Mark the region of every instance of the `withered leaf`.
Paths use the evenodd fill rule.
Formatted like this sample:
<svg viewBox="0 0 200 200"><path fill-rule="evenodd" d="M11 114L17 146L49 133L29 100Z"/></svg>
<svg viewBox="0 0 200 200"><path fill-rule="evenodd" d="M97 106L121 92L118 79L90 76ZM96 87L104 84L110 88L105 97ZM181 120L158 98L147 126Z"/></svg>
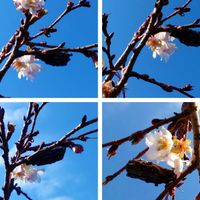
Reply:
<svg viewBox="0 0 200 200"><path fill-rule="evenodd" d="M163 183L167 184L170 182L175 180L176 179L176 175L174 174L173 170L170 170L157 165L151 162L148 162L144 160L131 160L127 165L126 169L127 173L127 176L131 178L134 178L142 180L148 183L154 183L156 186Z"/></svg>

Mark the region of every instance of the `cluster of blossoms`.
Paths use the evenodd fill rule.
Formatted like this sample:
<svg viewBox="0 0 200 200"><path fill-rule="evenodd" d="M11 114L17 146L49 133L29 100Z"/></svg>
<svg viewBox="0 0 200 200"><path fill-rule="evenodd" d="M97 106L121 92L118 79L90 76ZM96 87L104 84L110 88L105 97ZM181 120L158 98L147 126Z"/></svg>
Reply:
<svg viewBox="0 0 200 200"><path fill-rule="evenodd" d="M45 1L43 0L13 0L14 4L17 6L17 10L19 10L23 11L30 10L28 11L32 14L37 14L37 12L43 8L45 3Z"/></svg>
<svg viewBox="0 0 200 200"><path fill-rule="evenodd" d="M149 133L147 136L145 141L149 149L146 154L148 160L155 160L158 162L163 161L165 162L174 169L174 173L178 175L182 172L185 163L187 166L190 162L188 160L184 160L184 154L185 156L188 151L191 157L192 155L192 149L190 146L191 141L184 138L180 139L180 140L175 137L172 137L172 134L166 129L161 127L160 131L156 132L154 133L156 134Z"/></svg>
<svg viewBox="0 0 200 200"><path fill-rule="evenodd" d="M161 61L162 60L168 61L169 57L173 54L176 48L177 48L175 44L172 43L172 42L175 38L169 35L171 34L167 32L161 32L159 33L154 35L149 38L146 44L150 47L153 52L153 58L156 58L157 55L161 57Z"/></svg>
<svg viewBox="0 0 200 200"><path fill-rule="evenodd" d="M16 167L13 171L11 175L11 179L12 178L25 182L23 183L31 182L29 183L40 182L41 178L40 178L42 174L43 176L44 170L42 169L38 169L34 168L33 169L31 165L21 164L20 166Z"/></svg>
<svg viewBox="0 0 200 200"><path fill-rule="evenodd" d="M34 79L35 76L39 71L40 73L41 67L40 65L35 63L36 60L34 55L26 55L24 56L23 56L19 58L14 60L13 65L16 70L18 73L18 78L21 79L22 77L26 77L26 79L32 79L30 80Z"/></svg>

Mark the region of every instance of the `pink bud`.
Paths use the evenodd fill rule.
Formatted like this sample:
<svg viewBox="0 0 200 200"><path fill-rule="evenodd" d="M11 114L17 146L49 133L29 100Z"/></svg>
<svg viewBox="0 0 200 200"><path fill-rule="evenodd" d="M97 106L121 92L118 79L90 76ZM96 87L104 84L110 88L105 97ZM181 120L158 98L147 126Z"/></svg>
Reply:
<svg viewBox="0 0 200 200"><path fill-rule="evenodd" d="M15 130L15 125L14 124L9 122L7 125L8 131L13 133Z"/></svg>
<svg viewBox="0 0 200 200"><path fill-rule="evenodd" d="M75 153L82 153L84 150L83 146L78 144L76 144L72 147L72 151Z"/></svg>
<svg viewBox="0 0 200 200"><path fill-rule="evenodd" d="M75 4L71 1L70 0L67 4L67 7L70 8Z"/></svg>

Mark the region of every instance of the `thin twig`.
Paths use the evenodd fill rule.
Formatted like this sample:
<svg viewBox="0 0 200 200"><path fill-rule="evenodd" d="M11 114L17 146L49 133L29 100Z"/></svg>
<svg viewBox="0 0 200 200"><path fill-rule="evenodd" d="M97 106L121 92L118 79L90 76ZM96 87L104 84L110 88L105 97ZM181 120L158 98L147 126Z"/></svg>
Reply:
<svg viewBox="0 0 200 200"><path fill-rule="evenodd" d="M98 47L98 44L96 43L80 47L72 48L58 48L58 46L54 45L49 45L45 43L41 42L42 43L30 42L25 43L30 46L38 46L52 49L56 48L62 51L69 52L80 52L84 50L90 49Z"/></svg>
<svg viewBox="0 0 200 200"><path fill-rule="evenodd" d="M154 78L149 77L149 75L145 74L140 74L136 72L132 72L128 75L131 77L134 77L138 79L141 79L145 81L153 84L158 86L164 90L168 92L173 92L173 90L174 90L188 97L193 98L194 98L194 97L185 91L184 90L184 86L183 88L179 88L168 84L156 81ZM190 86L189 84L186 86Z"/></svg>
<svg viewBox="0 0 200 200"><path fill-rule="evenodd" d="M107 30L108 19L108 15L107 14L103 14L102 21L102 31L105 37L105 39L106 47L103 47L103 51L106 53L108 60L110 68L110 69L114 69L113 60L115 56L116 55L112 55L111 52L111 41L114 34L114 33L109 34Z"/></svg>
<svg viewBox="0 0 200 200"><path fill-rule="evenodd" d="M22 191L21 188L19 188L15 185L14 184L14 188L18 195L21 195L22 194L26 199L31 200L33 199L29 197L28 194Z"/></svg>
<svg viewBox="0 0 200 200"><path fill-rule="evenodd" d="M46 28L46 30L49 30L53 28L63 17L72 11L78 9L76 8L85 7L89 7L85 5L89 5L87 3L87 1L84 5L84 3L80 3L84 1L79 1L79 3L75 5L67 7L56 19L55 21ZM44 34L45 33L44 31L40 31L40 32L29 38L31 39L28 41L30 41Z"/></svg>
<svg viewBox="0 0 200 200"><path fill-rule="evenodd" d="M127 164L125 165L116 172L114 174L107 176L105 181L103 182L103 186L105 186L106 185L122 173L126 168ZM144 155L148 150L149 148L148 147L146 148L137 154L132 160L134 159L138 159Z"/></svg>
<svg viewBox="0 0 200 200"><path fill-rule="evenodd" d="M32 127L30 133L31 136L34 131L37 120L37 118L40 112L44 107L47 103L48 102L43 102L41 105L41 107L40 105L37 111L35 111L34 119L33 120Z"/></svg>
<svg viewBox="0 0 200 200"><path fill-rule="evenodd" d="M165 18L160 21L161 25L162 24L166 21L170 19L180 13L180 11L187 7L192 1L193 0L188 0L185 4L178 9L174 11L174 12Z"/></svg>
<svg viewBox="0 0 200 200"><path fill-rule="evenodd" d="M92 138L85 137L87 136L94 133L98 132L98 129L94 129L94 130L89 131L80 135L79 136L67 139L67 141L69 144L70 146L71 141L77 140L84 141ZM56 141L53 142L45 144L44 143L40 145L35 146L31 147L28 148L27 151L37 151L41 146L42 145L43 148L53 145ZM66 141L65 144L66 146Z"/></svg>

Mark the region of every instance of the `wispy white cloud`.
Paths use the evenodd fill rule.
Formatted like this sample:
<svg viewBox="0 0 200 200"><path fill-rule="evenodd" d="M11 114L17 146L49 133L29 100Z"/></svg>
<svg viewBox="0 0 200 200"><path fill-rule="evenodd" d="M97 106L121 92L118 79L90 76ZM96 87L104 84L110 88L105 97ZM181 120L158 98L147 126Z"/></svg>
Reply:
<svg viewBox="0 0 200 200"><path fill-rule="evenodd" d="M21 123L24 115L26 114L27 110L27 103L0 103L0 106L4 108L5 109L5 113L4 122L7 123L9 121L14 123L17 124Z"/></svg>
<svg viewBox="0 0 200 200"><path fill-rule="evenodd" d="M51 198L48 200L73 200L73 198L65 196L59 196L57 197Z"/></svg>
<svg viewBox="0 0 200 200"><path fill-rule="evenodd" d="M42 181L39 183L26 183L18 182L18 186L19 184L23 190L30 194L30 196L33 195L38 197L38 199L44 200L49 199L53 196L55 195L56 190L60 187L60 183L57 179L52 177L51 179L46 179L45 181L42 177Z"/></svg>
<svg viewBox="0 0 200 200"><path fill-rule="evenodd" d="M14 109L6 109L5 116L4 120L7 121L11 121L15 123L17 123L22 120L24 115L25 115L27 108L23 107L22 108Z"/></svg>

